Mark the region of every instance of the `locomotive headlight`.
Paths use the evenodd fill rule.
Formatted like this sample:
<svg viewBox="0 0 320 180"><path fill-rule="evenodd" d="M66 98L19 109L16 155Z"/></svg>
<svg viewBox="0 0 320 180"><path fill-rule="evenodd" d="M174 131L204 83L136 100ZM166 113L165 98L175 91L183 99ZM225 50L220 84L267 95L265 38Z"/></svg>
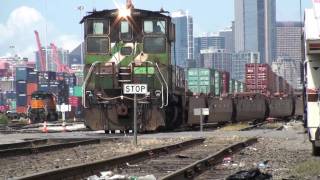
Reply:
<svg viewBox="0 0 320 180"><path fill-rule="evenodd" d="M131 9L123 8L119 8L118 12L120 17L124 17L122 18L126 17L131 16Z"/></svg>
<svg viewBox="0 0 320 180"><path fill-rule="evenodd" d="M160 97L161 95L161 91L160 90L156 90L155 93L156 97Z"/></svg>

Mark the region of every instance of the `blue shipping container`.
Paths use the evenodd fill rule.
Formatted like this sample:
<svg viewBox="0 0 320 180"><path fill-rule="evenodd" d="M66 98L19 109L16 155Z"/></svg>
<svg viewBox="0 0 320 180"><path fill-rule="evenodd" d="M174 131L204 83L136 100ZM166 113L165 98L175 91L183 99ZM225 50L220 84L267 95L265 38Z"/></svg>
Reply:
<svg viewBox="0 0 320 180"><path fill-rule="evenodd" d="M17 106L26 106L27 104L27 95L25 94L17 94L17 100L16 104L17 102Z"/></svg>
<svg viewBox="0 0 320 180"><path fill-rule="evenodd" d="M28 74L27 82L30 83L38 83L38 72L36 71L29 71Z"/></svg>
<svg viewBox="0 0 320 180"><path fill-rule="evenodd" d="M40 91L47 92L49 91L49 85L47 84L40 84L38 87L39 92Z"/></svg>
<svg viewBox="0 0 320 180"><path fill-rule="evenodd" d="M18 81L22 80L27 81L28 73L34 70L32 69L34 68L22 67L17 67L16 70L16 81Z"/></svg>
<svg viewBox="0 0 320 180"><path fill-rule="evenodd" d="M17 81L16 84L16 92L19 93L25 94L27 91L27 85L26 81L22 80L24 81L19 80L21 81Z"/></svg>
<svg viewBox="0 0 320 180"><path fill-rule="evenodd" d="M57 84L50 84L49 87L49 92L56 94L58 94L59 90L59 88Z"/></svg>
<svg viewBox="0 0 320 180"><path fill-rule="evenodd" d="M14 91L6 91L5 96L6 99L15 99L16 97L16 92Z"/></svg>

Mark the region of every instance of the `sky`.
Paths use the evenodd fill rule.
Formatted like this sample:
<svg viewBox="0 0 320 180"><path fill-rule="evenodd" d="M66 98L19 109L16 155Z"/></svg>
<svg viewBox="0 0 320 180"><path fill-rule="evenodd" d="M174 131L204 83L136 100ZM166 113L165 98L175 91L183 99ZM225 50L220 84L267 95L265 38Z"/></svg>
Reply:
<svg viewBox="0 0 320 180"><path fill-rule="evenodd" d="M121 4L125 4L125 0L0 0L0 57L6 57L15 54L34 60L34 52L37 48L34 33L34 29L39 32L42 45L54 43L59 47L70 50L74 49L81 41L81 35L82 29L79 23L81 17L94 8L97 10L116 8L114 2ZM153 10L160 10L161 7L170 12L181 9L186 10L193 16L194 24L194 36L208 32L216 32L230 26L234 18L234 0L141 0L133 0L135 8ZM300 0L277 0L277 21L300 21L300 10L299 8ZM311 0L302 0L302 9L307 8L311 8L312 4ZM77 9L81 5L85 9L81 12Z"/></svg>

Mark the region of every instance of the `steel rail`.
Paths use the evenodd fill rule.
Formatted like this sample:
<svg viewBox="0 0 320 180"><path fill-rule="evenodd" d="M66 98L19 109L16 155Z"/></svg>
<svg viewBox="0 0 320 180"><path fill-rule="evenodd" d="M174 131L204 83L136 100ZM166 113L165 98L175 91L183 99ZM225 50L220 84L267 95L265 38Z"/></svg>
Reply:
<svg viewBox="0 0 320 180"><path fill-rule="evenodd" d="M46 152L53 151L65 148L69 148L74 147L81 145L85 145L101 143L99 139L89 139L91 140L85 139L87 140L80 140L72 142L63 143L59 143L51 145L46 145L35 147L20 147L16 148L4 149L0 150L0 156L4 157L5 156L11 156L24 155L36 153ZM32 143L25 143L31 146Z"/></svg>
<svg viewBox="0 0 320 180"><path fill-rule="evenodd" d="M171 173L160 179L163 180L184 180L193 179L211 168L216 165L222 162L223 158L228 155L233 154L248 146L249 146L257 142L257 138L252 138L242 142L236 143L223 149L216 153L194 163L181 169Z"/></svg>
<svg viewBox="0 0 320 180"><path fill-rule="evenodd" d="M152 149L130 154L108 159L85 164L81 164L64 168L42 172L34 174L21 177L14 178L12 179L37 180L41 180L45 179L47 180L66 179L83 179L107 169L124 165L127 163L133 163L156 157L160 155L179 151L201 143L206 139L202 138L197 138L199 139L194 139L186 141L172 145Z"/></svg>

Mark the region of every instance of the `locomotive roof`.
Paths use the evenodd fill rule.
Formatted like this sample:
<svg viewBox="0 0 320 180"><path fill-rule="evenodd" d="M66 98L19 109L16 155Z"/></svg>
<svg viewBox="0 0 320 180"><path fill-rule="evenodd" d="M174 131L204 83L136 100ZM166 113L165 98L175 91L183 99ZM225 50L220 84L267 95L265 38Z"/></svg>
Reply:
<svg viewBox="0 0 320 180"><path fill-rule="evenodd" d="M131 16L136 17L134 16L147 17L159 17L169 19L172 17L162 14L165 13L169 13L166 11L152 11L140 9L131 8ZM83 21L89 18L98 18L113 17L117 16L118 9L107 9L105 10L89 12L90 13L86 16L84 16L80 23L81 23L85 22Z"/></svg>

